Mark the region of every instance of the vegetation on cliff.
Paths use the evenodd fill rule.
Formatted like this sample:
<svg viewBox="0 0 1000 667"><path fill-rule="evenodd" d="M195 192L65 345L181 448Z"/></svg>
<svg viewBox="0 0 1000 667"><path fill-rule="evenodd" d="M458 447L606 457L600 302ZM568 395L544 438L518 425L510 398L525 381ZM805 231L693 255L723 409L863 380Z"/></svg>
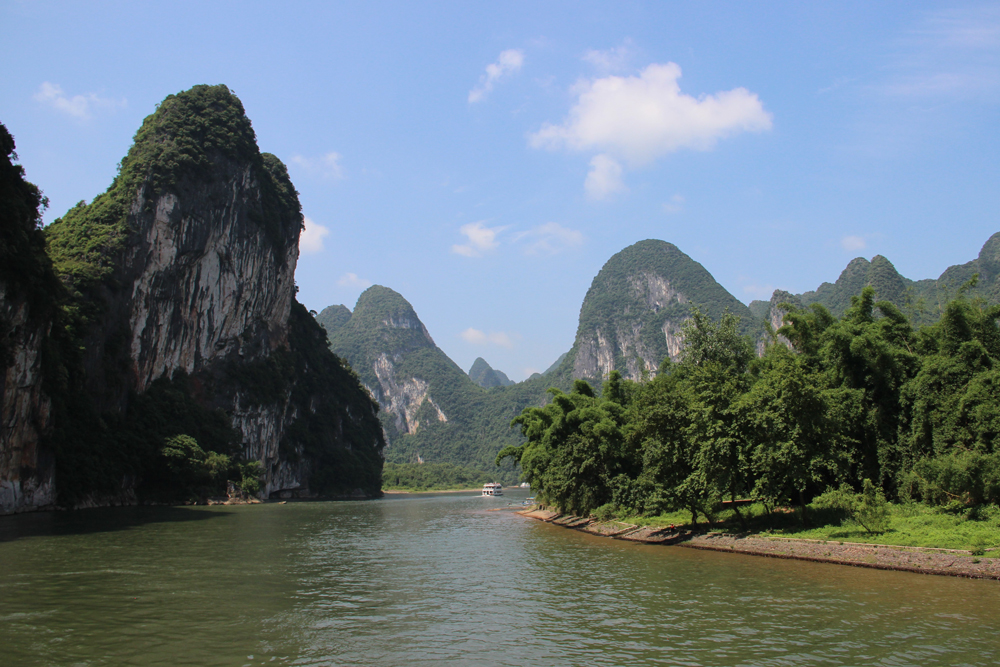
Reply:
<svg viewBox="0 0 1000 667"><path fill-rule="evenodd" d="M587 383L578 381L569 395L554 389L550 405L525 409L516 421L526 438L525 444L506 448L497 457L518 460L538 497L569 512L655 516L678 511L716 521L725 500L741 526L746 519L735 500L754 499L770 514L778 505L799 504L805 510L808 500L829 489L815 504L876 534L889 528L886 502L918 502L955 511L993 516L980 508L1000 503L1000 393L994 390L1000 380L1000 308L962 296L948 305L940 322L916 331L895 305L874 299L874 289L866 286L839 320L820 305L791 310L778 333L792 342L792 350L776 342L759 358L731 315L716 323L697 311L685 329L682 362L665 361L656 377L647 382L628 382L613 373L599 398Z"/></svg>
<svg viewBox="0 0 1000 667"><path fill-rule="evenodd" d="M6 300L27 299L38 316L50 310L56 301L59 291L59 284L52 270L52 263L47 253L44 233L41 228L41 211L49 204L37 186L27 181L23 167L18 164L15 141L5 126L0 123L0 285L4 287ZM0 353L0 360L6 356ZM3 339L0 335L0 346Z"/></svg>

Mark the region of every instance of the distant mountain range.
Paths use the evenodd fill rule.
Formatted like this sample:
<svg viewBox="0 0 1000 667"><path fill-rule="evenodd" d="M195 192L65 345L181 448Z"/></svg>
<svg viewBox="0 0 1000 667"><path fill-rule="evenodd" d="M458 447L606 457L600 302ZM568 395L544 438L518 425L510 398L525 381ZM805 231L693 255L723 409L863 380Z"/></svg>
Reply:
<svg viewBox="0 0 1000 667"><path fill-rule="evenodd" d="M682 328L694 306L715 320L728 310L741 318L741 330L762 348L769 328L781 327L782 303L805 306L818 302L839 317L850 305L852 297L871 284L880 298L895 303L918 325L936 321L943 307L976 272L980 279L969 295L1000 303L1000 235L995 233L986 243L977 258L965 264L949 267L939 278L915 281L905 278L882 256L852 259L835 283L823 283L817 290L797 295L777 289L769 301L753 301L748 308L721 286L704 267L668 242L645 239L613 255L594 279L582 303L575 344L547 370L516 384L479 357L467 375L437 346L411 306L401 295L383 286L373 286L362 294L353 313L343 305L329 306L316 319L326 328L332 350L347 360L381 407L381 417L388 441L386 460L397 462L445 462L475 466L490 471L495 453L505 445L522 440L519 433L509 428L510 421L525 407L542 403L550 386L567 390L578 377L599 385L613 369L632 380L654 375L664 357L679 358ZM516 471L502 473L513 480Z"/></svg>

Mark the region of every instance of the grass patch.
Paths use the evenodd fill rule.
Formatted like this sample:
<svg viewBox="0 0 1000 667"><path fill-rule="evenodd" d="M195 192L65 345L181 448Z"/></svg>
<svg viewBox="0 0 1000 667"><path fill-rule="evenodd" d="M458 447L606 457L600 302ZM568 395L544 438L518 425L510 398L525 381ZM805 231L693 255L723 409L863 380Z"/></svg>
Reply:
<svg viewBox="0 0 1000 667"><path fill-rule="evenodd" d="M836 512L809 506L807 513L809 524L803 528L798 508L776 508L769 512L761 503L740 508L747 526L741 524L733 510L721 510L710 529L729 533L743 533L834 542L858 542L872 544L969 550L978 555L1000 546L1000 508L994 505L989 506L952 508L935 507L920 503L890 504L889 528L885 533L871 534L860 526L837 516ZM704 519L695 525L690 524L691 515L686 510L652 516L637 516L626 513L617 514L617 520L642 526L664 527L671 525L702 530L710 528ZM1000 555L992 551L989 555Z"/></svg>

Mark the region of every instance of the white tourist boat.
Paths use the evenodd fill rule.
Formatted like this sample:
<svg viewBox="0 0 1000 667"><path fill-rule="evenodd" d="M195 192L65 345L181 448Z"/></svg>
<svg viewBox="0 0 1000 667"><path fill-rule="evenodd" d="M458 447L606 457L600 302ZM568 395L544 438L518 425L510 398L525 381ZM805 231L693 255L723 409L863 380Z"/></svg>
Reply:
<svg viewBox="0 0 1000 667"><path fill-rule="evenodd" d="M481 495L484 497L491 496L499 496L503 495L502 490L502 485L498 483L488 483L483 486Z"/></svg>

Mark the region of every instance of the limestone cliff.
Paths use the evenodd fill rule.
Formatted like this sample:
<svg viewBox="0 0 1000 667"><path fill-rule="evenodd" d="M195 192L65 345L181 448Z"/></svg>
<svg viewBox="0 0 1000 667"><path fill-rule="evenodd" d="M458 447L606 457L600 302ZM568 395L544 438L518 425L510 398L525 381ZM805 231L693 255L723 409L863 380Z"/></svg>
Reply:
<svg viewBox="0 0 1000 667"><path fill-rule="evenodd" d="M298 197L280 160L258 151L253 130L238 99L224 86L200 86L166 99L144 123L111 188L89 205L80 204L45 230L56 269L69 287L84 355L79 359L80 377L89 407L68 398L65 419L80 431L89 414L117 415L104 437L124 450L125 457L112 458L109 445L91 439L89 455L67 440L79 436L59 430L55 450L66 452L61 461L96 459L104 481L81 479L77 466L60 466L58 483L74 490L72 502L94 503L129 492L155 476L157 446L131 427L148 419L139 412L165 409L137 399L160 382L180 382L175 388L204 410L225 415L239 440L230 455L263 464L261 495L316 492L343 493L359 488L369 494L378 493L382 439L373 405L352 375L326 348L324 332L295 300L294 276L302 219ZM229 438L216 429L213 437L222 449ZM336 467L355 469L354 478Z"/></svg>
<svg viewBox="0 0 1000 667"><path fill-rule="evenodd" d="M655 240L645 240L628 247L610 258L595 278L581 308L576 340L572 352L572 377L601 381L613 370L618 370L625 378L634 379L654 375L664 358L677 359L681 353L683 324L690 318L691 307L697 307L716 320L727 310L741 317L743 332L759 335L756 321L746 306L734 298L699 264L671 244Z"/></svg>

